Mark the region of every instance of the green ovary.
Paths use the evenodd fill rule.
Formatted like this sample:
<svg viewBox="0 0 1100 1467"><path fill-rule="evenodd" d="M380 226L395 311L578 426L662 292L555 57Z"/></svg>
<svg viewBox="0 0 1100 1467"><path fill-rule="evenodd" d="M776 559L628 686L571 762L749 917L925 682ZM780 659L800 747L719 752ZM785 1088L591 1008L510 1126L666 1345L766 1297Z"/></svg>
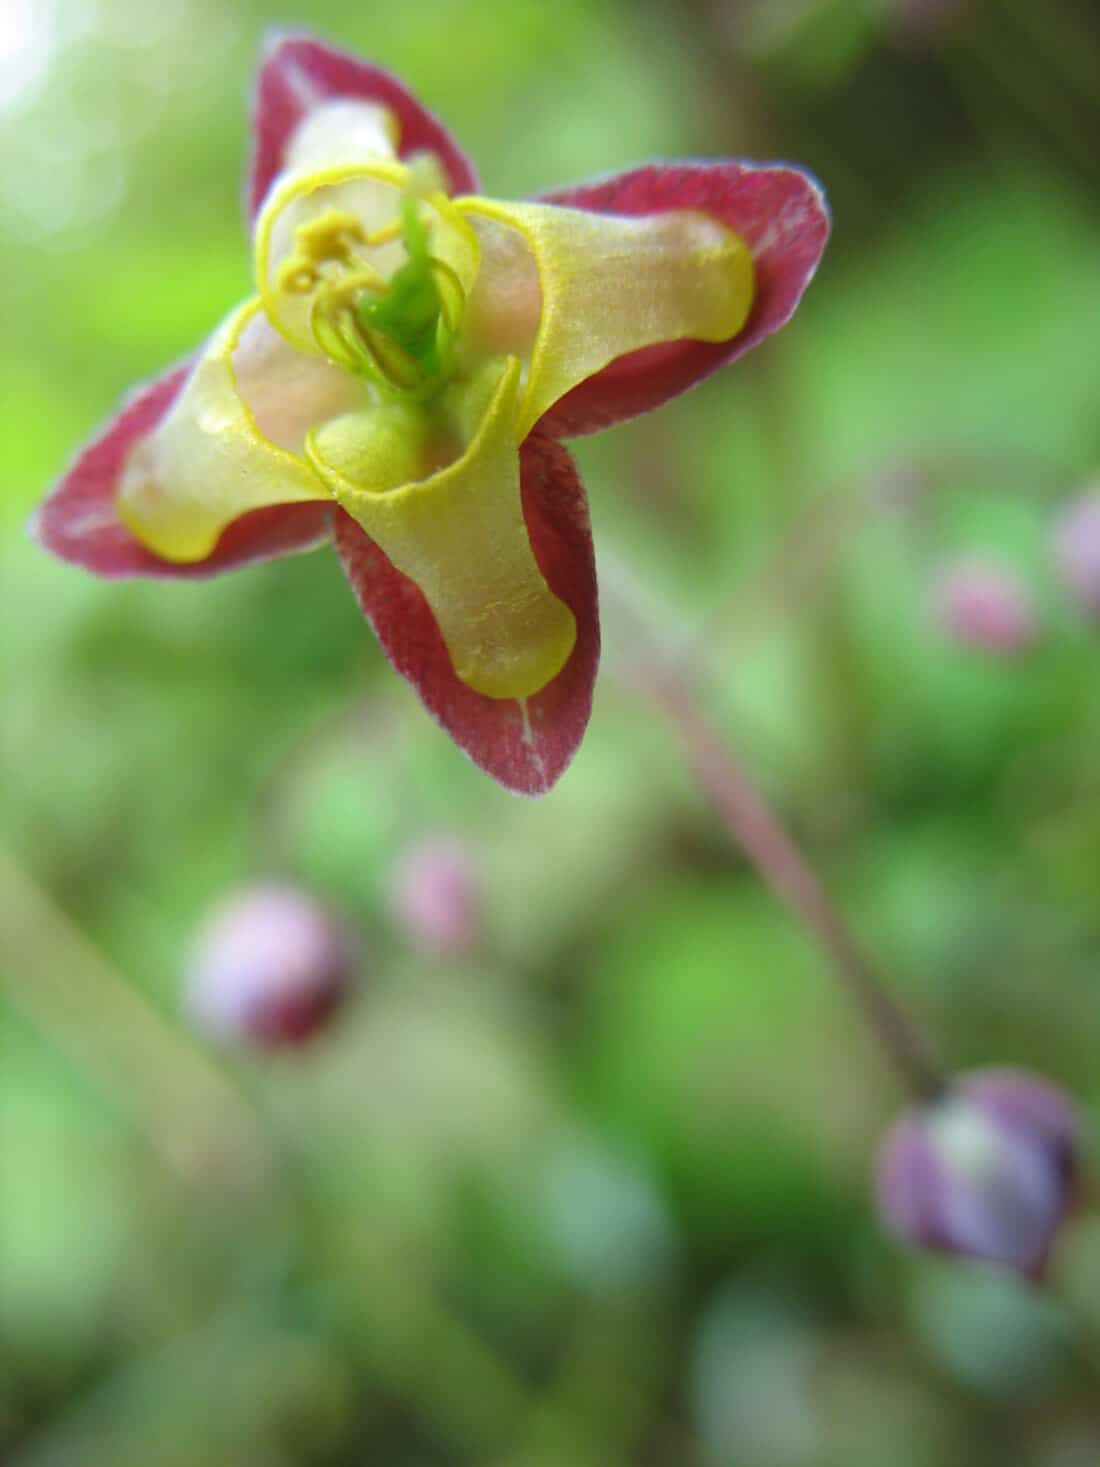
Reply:
<svg viewBox="0 0 1100 1467"><path fill-rule="evenodd" d="M409 259L393 275L384 294L379 297L364 293L358 304L359 323L368 334L376 333L394 346L406 358L421 383L441 382L445 374L445 359L458 327L462 306L461 287L455 282L450 312L445 312L438 278L446 267L430 257L427 232L414 199L406 195L402 209L403 238Z"/></svg>
<svg viewBox="0 0 1100 1467"><path fill-rule="evenodd" d="M280 288L293 295L312 295L310 322L314 340L323 353L342 368L369 379L385 398L402 397L426 402L444 389L453 372L454 346L465 313L466 297L461 280L450 264L432 251L431 226L423 219L421 201L411 192L403 195L399 218L369 235L352 215L340 210L327 210L298 229L295 252L280 270ZM400 238L407 258L387 279L371 258L377 249L391 246Z"/></svg>

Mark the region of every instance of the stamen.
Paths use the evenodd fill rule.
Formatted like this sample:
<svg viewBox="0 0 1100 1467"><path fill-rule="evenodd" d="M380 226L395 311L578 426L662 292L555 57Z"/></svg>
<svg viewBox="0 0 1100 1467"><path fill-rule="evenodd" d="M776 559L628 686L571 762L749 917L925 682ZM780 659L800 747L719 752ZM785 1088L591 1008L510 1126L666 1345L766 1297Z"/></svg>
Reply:
<svg viewBox="0 0 1100 1467"><path fill-rule="evenodd" d="M435 256L428 256L428 264L431 269L440 309L441 324L452 337L459 331L465 309L465 293L457 273L447 262Z"/></svg>
<svg viewBox="0 0 1100 1467"><path fill-rule="evenodd" d="M435 386L433 379L426 375L421 363L393 340L379 333L363 328L360 339L370 356L372 365L382 377L385 386L407 394Z"/></svg>
<svg viewBox="0 0 1100 1467"><path fill-rule="evenodd" d="M292 294L309 294L319 282L319 276L313 267L301 264L295 260L291 260L280 272L277 283L279 289Z"/></svg>
<svg viewBox="0 0 1100 1467"><path fill-rule="evenodd" d="M379 271L368 265L364 265L353 274L327 283L318 292L313 304L310 320L314 337L323 354L357 375L370 375L367 349L359 324L356 306L365 291L381 296L386 292L386 281Z"/></svg>
<svg viewBox="0 0 1100 1467"><path fill-rule="evenodd" d="M365 246L368 242L357 216L345 210L331 209L299 226L295 234L295 252L281 267L276 282L278 289L295 294L307 294L317 286L324 265L350 268L356 261L355 246Z"/></svg>
<svg viewBox="0 0 1100 1467"><path fill-rule="evenodd" d="M389 224L365 237L365 243L371 248L395 241L402 236L404 225L403 218L397 218Z"/></svg>
<svg viewBox="0 0 1100 1467"><path fill-rule="evenodd" d="M279 288L291 294L314 295L310 317L313 336L322 353L350 372L371 378L384 393L424 400L440 391L452 373L454 342L464 316L466 300L463 284L452 265L430 251L430 237L436 218L423 218L423 201L410 192L403 197L399 218L368 234L354 214L333 208L300 226L296 233L294 254L282 266L277 281ZM406 260L388 279L363 259L363 252L399 241L404 241Z"/></svg>

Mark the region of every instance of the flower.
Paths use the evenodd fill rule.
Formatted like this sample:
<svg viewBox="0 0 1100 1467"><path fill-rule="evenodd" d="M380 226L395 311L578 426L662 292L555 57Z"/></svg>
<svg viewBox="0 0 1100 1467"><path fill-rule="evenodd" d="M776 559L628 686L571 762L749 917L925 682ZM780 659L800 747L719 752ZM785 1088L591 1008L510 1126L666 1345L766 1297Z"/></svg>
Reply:
<svg viewBox="0 0 1100 1467"><path fill-rule="evenodd" d="M1038 618L1029 589L1015 572L991 559L971 557L956 560L943 569L932 586L930 608L932 618L944 636L962 647L1007 659L1032 650L1038 637Z"/></svg>
<svg viewBox="0 0 1100 1467"><path fill-rule="evenodd" d="M343 922L306 891L285 883L266 883L242 888L224 899L203 924L195 940L186 971L185 997L195 1023L218 1040L246 1040L265 1048L299 1045L322 1029L346 996L356 968L356 945Z"/></svg>
<svg viewBox="0 0 1100 1467"><path fill-rule="evenodd" d="M258 77L250 200L257 296L231 311L193 358L137 391L73 464L40 508L35 529L45 548L102 576L204 576L332 540L353 590L390 661L461 748L506 788L535 795L549 789L572 758L588 720L600 644L594 560L584 491L561 437L592 432L654 407L742 354L788 321L817 266L829 231L821 190L799 169L728 162L656 164L517 204L481 197L472 167L448 132L391 75L304 35L281 35L269 47Z"/></svg>
<svg viewBox="0 0 1100 1467"><path fill-rule="evenodd" d="M1055 565L1060 577L1083 611L1092 618L1100 617L1100 484L1091 486L1066 504L1056 519L1051 536L1051 549Z"/></svg>
<svg viewBox="0 0 1100 1467"><path fill-rule="evenodd" d="M440 958L472 956L480 938L482 871L473 851L457 839L439 835L420 840L404 853L394 870L390 896L393 912L410 940L420 948Z"/></svg>
<svg viewBox="0 0 1100 1467"><path fill-rule="evenodd" d="M904 1242L1002 1265L1028 1275L1039 1275L1069 1206L1079 1166L1080 1123L1072 1102L1055 1086L1028 1073L1007 1069L988 1069L964 1074L935 1102L906 1111L892 1127L879 1154L876 1187L879 1212L888 1229Z"/></svg>

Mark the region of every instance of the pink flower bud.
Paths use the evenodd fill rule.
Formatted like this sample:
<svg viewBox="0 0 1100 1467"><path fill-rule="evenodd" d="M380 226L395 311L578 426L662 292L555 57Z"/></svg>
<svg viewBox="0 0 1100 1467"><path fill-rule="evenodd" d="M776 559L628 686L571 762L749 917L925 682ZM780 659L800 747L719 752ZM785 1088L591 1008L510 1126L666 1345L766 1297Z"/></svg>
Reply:
<svg viewBox="0 0 1100 1467"><path fill-rule="evenodd" d="M1012 656L1030 649L1036 640L1037 630L1035 610L1029 591L1013 571L992 561L973 558L954 562L941 572L933 587L930 607L933 620L947 637L963 646L1002 656Z"/></svg>
<svg viewBox="0 0 1100 1467"><path fill-rule="evenodd" d="M459 956L470 953L476 945L480 931L480 898L478 872L470 851L458 841L445 838L432 838L419 844L407 852L395 871L392 887L392 903L396 915L415 945L438 956Z"/></svg>
<svg viewBox="0 0 1100 1467"><path fill-rule="evenodd" d="M319 1030L345 996L355 965L355 948L349 933L338 919L307 892L288 884L269 883L242 889L224 901L200 928L186 971L186 1003L197 1024L218 1039L244 1039L266 1047L300 1044Z"/></svg>
<svg viewBox="0 0 1100 1467"><path fill-rule="evenodd" d="M1100 617L1100 486L1068 502L1056 520L1052 529L1051 548L1056 568L1083 610L1093 616Z"/></svg>
<svg viewBox="0 0 1100 1467"><path fill-rule="evenodd" d="M1024 1072L992 1068L960 1077L938 1101L906 1111L888 1133L879 1155L876 1179L877 1208L886 1227L904 1243L995 1263L1031 1276L1040 1273L1070 1202L1078 1166L1079 1122L1072 1102L1056 1087Z"/></svg>

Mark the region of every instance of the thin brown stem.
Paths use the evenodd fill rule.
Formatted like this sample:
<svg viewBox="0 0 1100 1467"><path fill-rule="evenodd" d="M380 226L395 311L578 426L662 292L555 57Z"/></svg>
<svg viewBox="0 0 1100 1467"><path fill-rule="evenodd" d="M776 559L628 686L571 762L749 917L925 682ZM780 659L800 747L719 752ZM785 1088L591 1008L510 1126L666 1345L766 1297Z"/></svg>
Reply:
<svg viewBox="0 0 1100 1467"><path fill-rule="evenodd" d="M829 960L832 969L909 1089L921 1100L931 1100L944 1090L945 1076L926 1039L891 996L844 921L822 883L751 777L703 712L690 686L665 665L655 665L647 680L649 695L670 721L701 788L745 854Z"/></svg>
<svg viewBox="0 0 1100 1467"><path fill-rule="evenodd" d="M271 1157L263 1133L231 1084L214 1064L99 952L50 894L7 852L0 848L0 928L7 960L5 996L116 1108L149 1141L167 1166L189 1178L232 1178L262 1187L271 1174Z"/></svg>

